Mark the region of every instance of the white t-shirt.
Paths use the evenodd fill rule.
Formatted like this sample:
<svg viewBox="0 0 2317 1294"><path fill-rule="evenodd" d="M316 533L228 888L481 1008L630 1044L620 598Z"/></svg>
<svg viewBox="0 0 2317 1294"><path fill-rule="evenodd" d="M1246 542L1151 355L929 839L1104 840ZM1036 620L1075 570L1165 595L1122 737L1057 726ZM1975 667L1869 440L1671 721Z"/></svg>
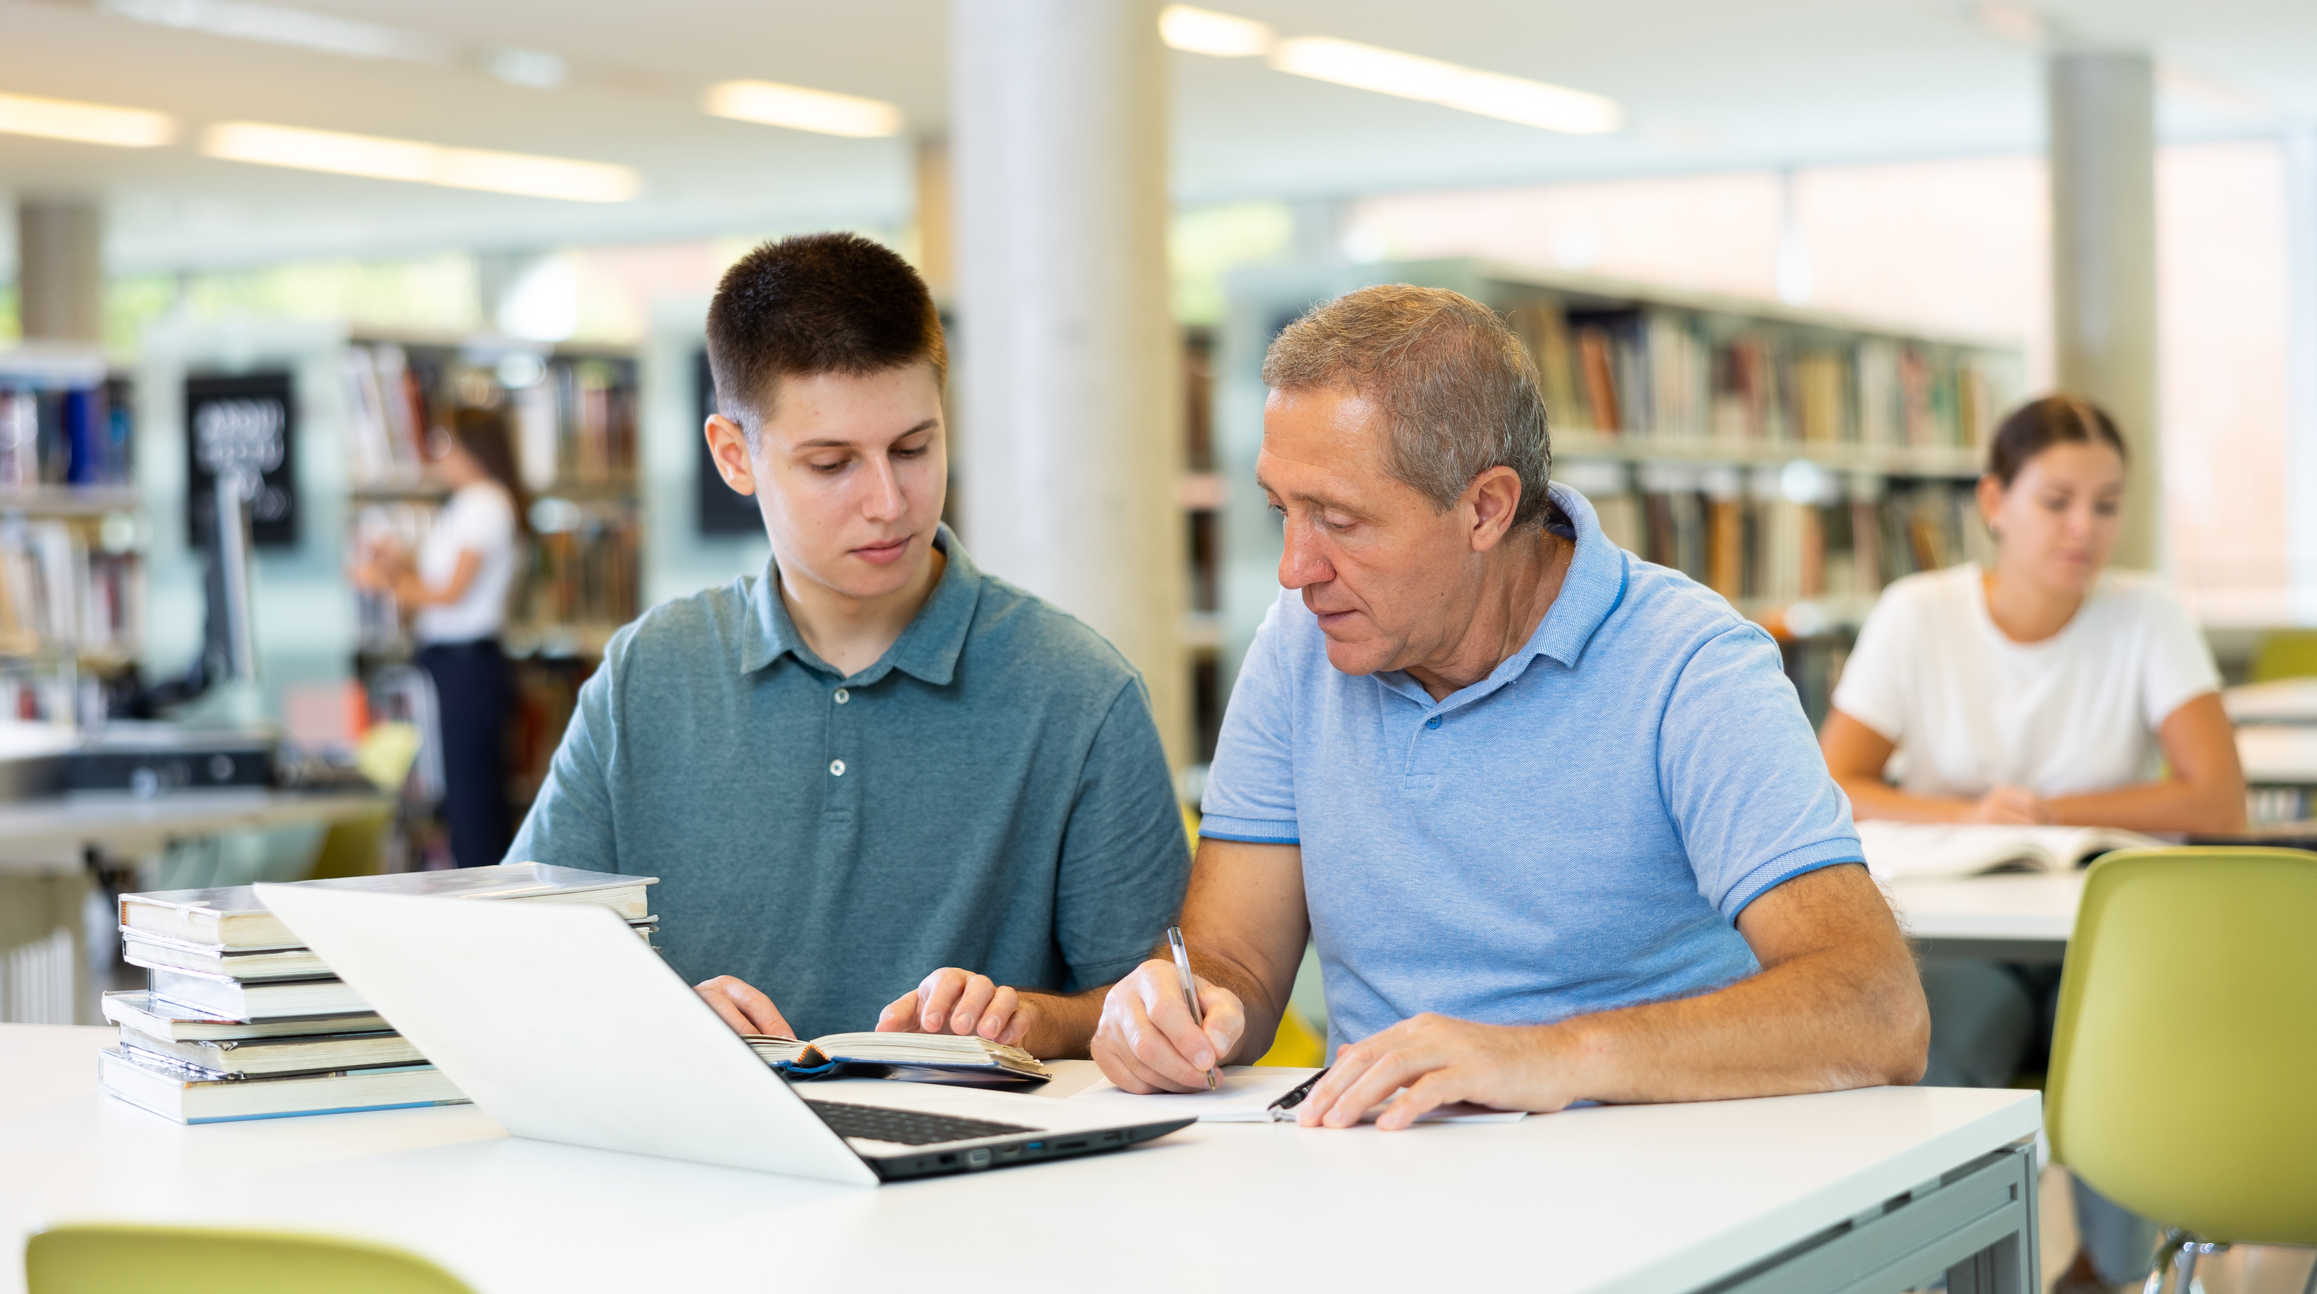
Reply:
<svg viewBox="0 0 2317 1294"><path fill-rule="evenodd" d="M465 594L456 603L422 608L413 619L413 636L421 643L463 642L495 636L502 630L515 555L516 523L512 501L504 487L490 480L462 486L450 497L418 551L417 570L427 587L440 589L453 580L462 552L476 552L481 563Z"/></svg>
<svg viewBox="0 0 2317 1294"><path fill-rule="evenodd" d="M2005 637L1988 614L1980 568L1968 564L1904 578L1885 590L1863 627L1832 697L1832 705L1895 743L1894 768L1906 793L1928 796L1978 796L1997 784L2016 784L2044 797L2111 790L2151 779L2158 768L2157 729L2178 706L2220 686L2207 643L2182 607L2153 577L2136 572L2106 571L2063 630L2042 642L2022 644Z"/></svg>

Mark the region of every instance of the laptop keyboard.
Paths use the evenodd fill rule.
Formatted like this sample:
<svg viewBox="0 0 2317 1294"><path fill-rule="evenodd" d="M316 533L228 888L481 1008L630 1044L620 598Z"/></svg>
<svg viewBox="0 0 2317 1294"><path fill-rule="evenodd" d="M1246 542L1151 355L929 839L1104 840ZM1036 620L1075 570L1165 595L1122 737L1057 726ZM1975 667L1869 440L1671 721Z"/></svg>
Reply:
<svg viewBox="0 0 2317 1294"><path fill-rule="evenodd" d="M822 1100L808 1100L808 1104L840 1135L914 1146L1008 1134L1038 1132L1042 1129L1000 1122Z"/></svg>

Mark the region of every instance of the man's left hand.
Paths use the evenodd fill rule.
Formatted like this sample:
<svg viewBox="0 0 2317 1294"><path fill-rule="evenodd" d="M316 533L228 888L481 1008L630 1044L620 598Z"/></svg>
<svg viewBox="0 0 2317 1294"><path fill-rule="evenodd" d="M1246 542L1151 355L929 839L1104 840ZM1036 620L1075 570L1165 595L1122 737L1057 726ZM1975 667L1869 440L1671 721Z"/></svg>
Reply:
<svg viewBox="0 0 2317 1294"><path fill-rule="evenodd" d="M1576 1087L1576 1056L1555 1041L1559 1034L1553 1028L1488 1025L1426 1013L1411 1017L1339 1052L1327 1073L1297 1112L1300 1126L1341 1128L1357 1125L1369 1109L1391 1099L1376 1121L1379 1130L1402 1130L1433 1108L1460 1101L1496 1108L1541 1111L1557 1110L1583 1095Z"/></svg>
<svg viewBox="0 0 2317 1294"><path fill-rule="evenodd" d="M952 967L939 969L926 976L917 989L892 1002L881 1012L876 1031L976 1035L993 1041L1019 1046L1037 1021L1036 997L1025 998L1010 986L1000 986L987 976Z"/></svg>

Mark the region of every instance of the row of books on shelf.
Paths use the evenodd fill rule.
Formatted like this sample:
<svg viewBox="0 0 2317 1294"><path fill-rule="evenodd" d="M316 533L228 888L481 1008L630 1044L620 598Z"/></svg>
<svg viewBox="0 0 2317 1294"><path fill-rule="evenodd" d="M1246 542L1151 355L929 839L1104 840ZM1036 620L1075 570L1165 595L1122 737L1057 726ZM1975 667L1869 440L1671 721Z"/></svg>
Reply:
<svg viewBox="0 0 2317 1294"><path fill-rule="evenodd" d="M127 381L118 378L80 387L12 387L0 378L0 491L23 491L45 486L121 486L134 484L133 425Z"/></svg>
<svg viewBox="0 0 2317 1294"><path fill-rule="evenodd" d="M356 486L407 486L419 480L433 432L447 428L459 407L497 407L506 415L519 471L528 487L542 492L561 483L599 484L623 481L634 475L637 446L636 369L631 361L598 357L541 357L522 352L485 362L453 347L425 347L376 342L349 344L343 359L350 407L349 448Z"/></svg>
<svg viewBox="0 0 2317 1294"><path fill-rule="evenodd" d="M103 1014L119 1027L118 1043L100 1054L100 1082L111 1095L181 1123L199 1123L463 1102L466 1098L245 887L123 895L119 915L124 959L147 970L147 990L105 994ZM305 884L374 892L530 902L595 904L616 911L647 943L658 926L648 912L647 889L655 879L525 864L312 881Z"/></svg>
<svg viewBox="0 0 2317 1294"><path fill-rule="evenodd" d="M1755 323L1723 322L1698 312L1652 307L1583 311L1547 299L1513 310L1512 323L1533 352L1553 425L1567 430L1670 439L1710 439L1781 444L1852 444L1872 447L1976 449L1989 441L1995 421L2017 396L2011 357L1995 352L1894 338L1842 336Z"/></svg>
<svg viewBox="0 0 2317 1294"><path fill-rule="evenodd" d="M12 519L0 524L0 655L69 654L122 657L133 652L141 637L143 564L133 552L107 552L91 548L81 530L65 521Z"/></svg>
<svg viewBox="0 0 2317 1294"><path fill-rule="evenodd" d="M1987 544L1969 484L1931 479L1909 483L1858 482L1790 464L1783 468L1697 468L1681 465L1584 463L1564 468L1563 480L1589 497L1607 538L1643 558L1680 570L1738 604L1785 604L1807 599L1866 600L1903 576L1985 557Z"/></svg>

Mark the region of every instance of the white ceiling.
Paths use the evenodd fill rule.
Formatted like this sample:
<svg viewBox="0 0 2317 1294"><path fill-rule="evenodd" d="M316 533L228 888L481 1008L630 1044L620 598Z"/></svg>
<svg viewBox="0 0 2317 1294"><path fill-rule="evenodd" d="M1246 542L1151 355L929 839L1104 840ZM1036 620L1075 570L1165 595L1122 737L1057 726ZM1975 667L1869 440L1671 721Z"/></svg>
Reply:
<svg viewBox="0 0 2317 1294"><path fill-rule="evenodd" d="M910 143L822 136L706 117L695 106L706 84L747 76L893 100L917 130L938 133L946 115L946 5L940 0L652 0L292 0L298 7L422 31L464 46L539 49L566 59L574 73L563 89L525 89L463 67L353 58L128 22L73 0L0 0L0 90L164 109L188 124L253 120L623 163L643 174L643 196L619 205L568 203L288 171L203 158L186 145L132 151L0 135L0 190L21 194L103 194L109 205L109 260L121 270L251 263L314 255L380 255L460 247L507 249L680 238L840 223L898 227L911 201ZM1392 189L2026 150L2041 145L2039 54L1990 30L1962 0L1633 0L1504 4L1487 0L1208 0L1292 35L1333 35L1607 94L1626 107L1628 128L1610 136L1570 137L1285 75L1254 61L1173 53L1173 189L1183 203L1242 197L1340 197ZM2309 0L2055 0L2040 6L2067 39L2151 49L2189 85L2163 99L2167 138L2273 133L2289 121L2317 121L2317 4Z"/></svg>

